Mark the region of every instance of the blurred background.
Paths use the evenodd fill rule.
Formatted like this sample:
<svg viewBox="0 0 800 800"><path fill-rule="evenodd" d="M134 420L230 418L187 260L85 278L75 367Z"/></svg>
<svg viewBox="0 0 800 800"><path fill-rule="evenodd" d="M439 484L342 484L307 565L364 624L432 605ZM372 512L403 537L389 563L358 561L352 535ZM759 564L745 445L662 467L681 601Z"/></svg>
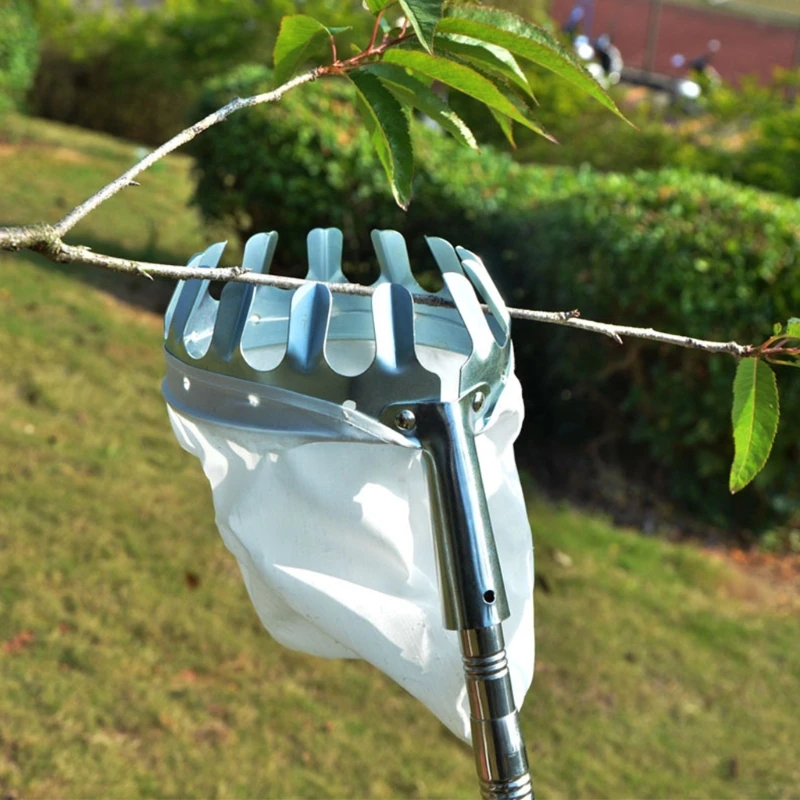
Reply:
<svg viewBox="0 0 800 800"><path fill-rule="evenodd" d="M260 628L234 563L217 537L206 479L172 439L160 395L160 320L172 286L4 253L0 319L0 797L472 797L472 755L413 700L366 664L317 660L281 649ZM286 274L304 274L306 232L317 225L344 229L346 272L354 281L375 279L370 228L391 226L407 234L420 280L432 288L437 282L422 236L438 234L481 253L511 305L552 310L579 308L584 317L714 339L760 342L800 309L800 8L799 0L497 0L556 33L607 89L636 127L626 125L551 73L529 69L542 123L559 145L518 129L513 147L490 115L463 96L449 99L486 146L476 155L419 119L413 129L418 160L411 208L398 211L342 81L303 86L276 105L239 112L154 168L78 226L69 239L105 253L180 264L214 240L228 239L226 263L238 263L243 240L256 231L279 230L278 268ZM800 719L793 704L800 691L800 374L778 372L783 414L771 462L753 484L733 498L728 492L732 359L630 340L621 348L605 337L517 322L513 335L528 417L516 451L529 502L536 549L537 674L522 715L540 797L798 797ZM342 39L365 43L372 21L359 2L226 0L5 0L0 8L0 224L54 221L170 136L227 101L271 86L271 51L282 15L300 12L352 30Z"/></svg>

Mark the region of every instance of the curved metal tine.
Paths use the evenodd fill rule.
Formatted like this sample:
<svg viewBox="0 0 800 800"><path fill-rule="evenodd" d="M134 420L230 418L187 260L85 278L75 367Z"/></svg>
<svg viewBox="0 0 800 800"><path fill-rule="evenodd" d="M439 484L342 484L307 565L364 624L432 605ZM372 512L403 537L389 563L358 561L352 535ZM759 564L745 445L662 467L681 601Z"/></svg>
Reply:
<svg viewBox="0 0 800 800"><path fill-rule="evenodd" d="M447 349L454 349L465 355L472 351L472 343L457 309L450 307L441 307L419 306L417 310L417 341L420 345L437 347ZM460 262L451 244L445 240L437 237L425 237L426 242L442 275L446 273L463 274ZM435 296L452 301L453 297L445 282Z"/></svg>
<svg viewBox="0 0 800 800"><path fill-rule="evenodd" d="M241 339L250 316L256 288L253 284L237 283L227 283L221 295L210 345L209 352L224 362L229 362L237 355L241 357Z"/></svg>
<svg viewBox="0 0 800 800"><path fill-rule="evenodd" d="M256 322L261 322L263 317L270 321L275 317L285 320L288 316L290 300L290 291L267 285L257 285L250 308ZM256 234L249 238L245 246L242 264L243 268L261 274L269 274L279 238L277 231ZM245 332L245 338L251 340L250 345L258 344L259 338L254 327ZM285 335L282 335L281 342L285 342Z"/></svg>
<svg viewBox="0 0 800 800"><path fill-rule="evenodd" d="M440 270L443 275L448 272L452 272L458 274L463 274L463 270L459 259L453 246L446 240L439 237L432 237L426 236L425 240ZM437 294L453 299L445 283L442 290Z"/></svg>
<svg viewBox="0 0 800 800"><path fill-rule="evenodd" d="M387 282L400 284L413 293L420 294L428 294L418 283L412 274L407 247L403 235L393 230L372 230L371 238L379 263L381 274L375 285Z"/></svg>
<svg viewBox="0 0 800 800"><path fill-rule="evenodd" d="M447 271L443 276L444 281L453 297L455 304L472 341L472 352L468 359L467 364L476 360L482 362L487 360L496 346L496 341L470 281L462 274Z"/></svg>
<svg viewBox="0 0 800 800"><path fill-rule="evenodd" d="M311 372L324 360L326 342L332 307L332 296L328 287L318 283L307 283L297 290L292 299L289 322L287 348L285 360L295 370L305 375Z"/></svg>
<svg viewBox="0 0 800 800"><path fill-rule="evenodd" d="M317 228L310 231L307 237L308 269L306 279L315 281L344 283L349 282L341 270L342 263L343 237L341 230L334 228Z"/></svg>
<svg viewBox="0 0 800 800"><path fill-rule="evenodd" d="M396 373L417 362L415 347L414 318L414 307L412 297L406 288L394 283L384 283L375 290L372 301L376 349L374 363L387 372Z"/></svg>
<svg viewBox="0 0 800 800"><path fill-rule="evenodd" d="M441 380L438 374L427 369L419 362L415 346L415 317L414 302L408 289L398 284L386 282L377 287L371 299L376 350L373 362L365 372L355 378L350 391L360 410L377 417L384 411L387 405L399 402L418 402L426 400L437 400L441 395Z"/></svg>
<svg viewBox="0 0 800 800"><path fill-rule="evenodd" d="M493 317L500 329L501 336L497 340L501 347L505 345L510 335L511 319L508 309L499 291L480 257L463 247L457 247L456 251L461 259L462 266L465 272L479 291L492 313Z"/></svg>
<svg viewBox="0 0 800 800"><path fill-rule="evenodd" d="M250 237L245 245L242 263L242 267L246 270L262 274L268 274L278 241L278 232L272 231L256 234Z"/></svg>
<svg viewBox="0 0 800 800"><path fill-rule="evenodd" d="M276 231L256 233L248 239L245 245L242 262L242 267L249 271L260 274L269 274L279 237ZM254 290L253 296L248 302L250 312L257 314L264 314L275 305L276 296L284 301L279 303L279 308L283 311L284 315L288 314L289 299L285 291L266 285L257 285Z"/></svg>
<svg viewBox="0 0 800 800"><path fill-rule="evenodd" d="M166 337L168 349L174 352L184 351L186 346L184 339L186 329L190 320L205 301L215 302L207 292L210 281L198 279L192 279L181 282L175 292L176 299L169 322L169 326ZM202 253L194 259L196 267L212 269L217 266L228 242L219 242L210 246Z"/></svg>
<svg viewBox="0 0 800 800"><path fill-rule="evenodd" d="M164 321L164 338L166 339L174 312L176 306L186 280L179 280L173 292L168 306L165 312ZM191 268L195 268L200 264L201 256L204 256L202 251L193 255L187 263L187 267Z"/></svg>

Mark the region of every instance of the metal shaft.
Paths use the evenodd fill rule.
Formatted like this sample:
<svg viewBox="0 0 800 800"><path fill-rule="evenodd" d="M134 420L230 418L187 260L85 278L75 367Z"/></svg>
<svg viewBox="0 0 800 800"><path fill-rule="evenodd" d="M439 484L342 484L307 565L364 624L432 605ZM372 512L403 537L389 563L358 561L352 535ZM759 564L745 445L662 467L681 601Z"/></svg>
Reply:
<svg viewBox="0 0 800 800"><path fill-rule="evenodd" d="M482 797L486 800L533 800L533 793L524 741L512 689L501 624L509 612L475 446L470 397L459 402L422 404L415 407L416 435L429 459L429 485L434 511L434 530L445 627L459 631L466 683L470 707L472 740Z"/></svg>
<svg viewBox="0 0 800 800"><path fill-rule="evenodd" d="M471 724L473 743L482 796L486 800L522 800L533 797L533 793L526 752L517 709L514 701L503 637L502 626L498 624L490 628L462 631L460 637L471 715Z"/></svg>

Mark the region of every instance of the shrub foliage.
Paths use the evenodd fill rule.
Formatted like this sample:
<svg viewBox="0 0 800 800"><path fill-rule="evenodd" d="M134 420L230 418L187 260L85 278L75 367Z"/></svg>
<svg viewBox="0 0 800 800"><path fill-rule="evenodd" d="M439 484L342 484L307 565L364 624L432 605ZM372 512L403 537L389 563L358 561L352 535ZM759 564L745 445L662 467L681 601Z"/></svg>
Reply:
<svg viewBox="0 0 800 800"><path fill-rule="evenodd" d="M39 39L37 29L29 3L24 0L5 0L0 9L0 111L19 104L33 81L39 57Z"/></svg>
<svg viewBox="0 0 800 800"><path fill-rule="evenodd" d="M289 0L170 0L150 5L94 3L89 6L66 0L39 0L37 7L39 26L44 35L42 61L31 96L31 107L35 114L157 146L188 124L187 112L197 100L205 80L225 73L244 60L268 61L282 15L290 12L295 4ZM333 14L326 0L309 0L304 5L309 12L363 26L358 0L346 0Z"/></svg>

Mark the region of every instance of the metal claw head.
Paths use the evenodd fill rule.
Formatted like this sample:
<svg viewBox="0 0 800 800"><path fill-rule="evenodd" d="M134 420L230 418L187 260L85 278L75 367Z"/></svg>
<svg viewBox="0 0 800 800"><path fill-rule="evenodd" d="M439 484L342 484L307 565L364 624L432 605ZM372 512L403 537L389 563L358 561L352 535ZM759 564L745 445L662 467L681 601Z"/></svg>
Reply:
<svg viewBox="0 0 800 800"><path fill-rule="evenodd" d="M490 402L482 403L482 417L490 413L510 371L510 321L506 307L480 258L439 238L426 239L443 276L444 288L434 295L422 289L413 275L404 238L396 231L373 231L372 238L381 270L372 298L332 292L325 284L348 283L342 269L342 233L336 229L314 229L308 236L308 283L295 291L237 282L226 285L218 302L209 294L209 281L193 279L179 283L166 314L165 350L168 356L168 384L178 387L178 375L214 374L214 387L224 378L301 395L353 408L378 420L386 407L400 401L411 403L455 400L477 390ZM245 245L243 267L252 272L268 273L277 242L276 232L254 236ZM216 267L226 246L222 242L193 257L189 266ZM453 302L454 308L413 303L412 295L433 296ZM226 417L223 387L210 403ZM475 289L488 306L489 315L481 308ZM453 363L459 363L458 380L454 380ZM236 417L235 407L226 416Z"/></svg>

